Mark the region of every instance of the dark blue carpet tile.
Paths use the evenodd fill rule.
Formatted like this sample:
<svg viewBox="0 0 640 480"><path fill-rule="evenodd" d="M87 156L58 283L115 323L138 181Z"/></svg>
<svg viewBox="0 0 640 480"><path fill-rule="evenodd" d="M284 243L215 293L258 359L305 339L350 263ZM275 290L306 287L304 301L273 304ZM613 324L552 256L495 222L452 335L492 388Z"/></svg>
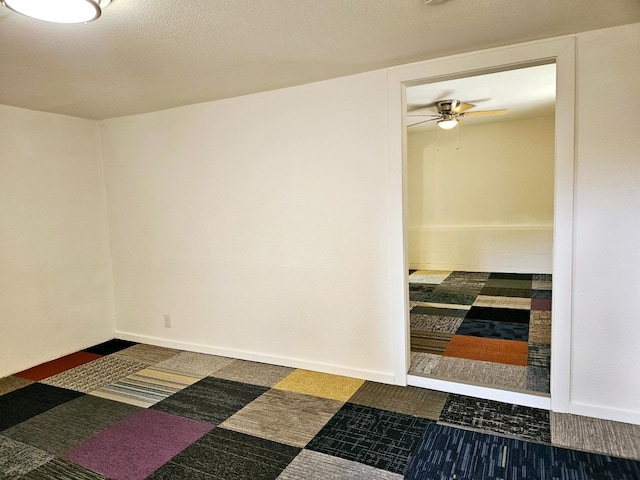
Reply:
<svg viewBox="0 0 640 480"><path fill-rule="evenodd" d="M253 480L275 480L291 461L300 453L301 449L287 445L220 428L216 428L207 434L173 458L148 478L150 480L192 480L196 479Z"/></svg>
<svg viewBox="0 0 640 480"><path fill-rule="evenodd" d="M200 421L216 424L221 423L268 390L270 388L211 377L207 377L152 406L151 409Z"/></svg>
<svg viewBox="0 0 640 480"><path fill-rule="evenodd" d="M405 478L411 480L586 480L637 480L640 476L640 462L594 454L575 451L487 434L463 430L442 425L430 425L408 465Z"/></svg>
<svg viewBox="0 0 640 480"><path fill-rule="evenodd" d="M552 298L552 291L550 290L532 290L531 298L538 299L547 299L551 300Z"/></svg>
<svg viewBox="0 0 640 480"><path fill-rule="evenodd" d="M306 449L311 450L358 462L395 473L404 474L408 458L418 444L427 426L434 423L426 419L365 406L346 403L307 445Z"/></svg>
<svg viewBox="0 0 640 480"><path fill-rule="evenodd" d="M530 311L528 310L504 308L482 307L476 306L472 306L466 315L465 319L486 320L521 323L528 325L530 317Z"/></svg>
<svg viewBox="0 0 640 480"><path fill-rule="evenodd" d="M489 276L490 279L513 280L522 280L531 281L533 278L533 274L511 273L491 273Z"/></svg>
<svg viewBox="0 0 640 480"><path fill-rule="evenodd" d="M22 388L0 396L0 431L4 430L18 424L57 406L84 395L83 393L38 383L35 383Z"/></svg>
<svg viewBox="0 0 640 480"><path fill-rule="evenodd" d="M123 350L132 346L136 345L138 343L129 341L117 339L113 339L108 341L88 348L83 350L84 352L97 354L100 355L107 355Z"/></svg>
<svg viewBox="0 0 640 480"><path fill-rule="evenodd" d="M449 395L440 416L439 423L465 427L523 439L546 443L551 443L550 422L549 411L528 407L454 394Z"/></svg>
<svg viewBox="0 0 640 480"><path fill-rule="evenodd" d="M528 324L521 323L474 319L467 318L462 323L455 333L458 335L464 335L485 338L503 339L521 341L528 341L529 328Z"/></svg>

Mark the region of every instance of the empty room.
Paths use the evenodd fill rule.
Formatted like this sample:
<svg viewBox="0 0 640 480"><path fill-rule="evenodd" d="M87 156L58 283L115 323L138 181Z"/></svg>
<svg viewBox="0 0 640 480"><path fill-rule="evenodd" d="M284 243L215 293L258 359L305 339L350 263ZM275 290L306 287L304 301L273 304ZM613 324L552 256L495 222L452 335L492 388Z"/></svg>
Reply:
<svg viewBox="0 0 640 480"><path fill-rule="evenodd" d="M634 114L640 105L640 4L637 0L541 2L435 0L232 2L47 1L0 1L0 390L0 478L25 480L260 479L640 479L640 323L633 302L640 290L640 134ZM546 105L532 105L539 84L517 73L546 68Z"/></svg>

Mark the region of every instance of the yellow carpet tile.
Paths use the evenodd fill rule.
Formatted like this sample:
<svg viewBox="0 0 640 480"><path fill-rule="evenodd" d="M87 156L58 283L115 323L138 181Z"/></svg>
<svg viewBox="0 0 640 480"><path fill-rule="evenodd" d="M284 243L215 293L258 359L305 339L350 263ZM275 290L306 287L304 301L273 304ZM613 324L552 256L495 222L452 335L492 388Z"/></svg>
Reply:
<svg viewBox="0 0 640 480"><path fill-rule="evenodd" d="M298 369L290 374L274 386L273 388L281 390L300 393L324 398L342 401L347 401L363 384L364 380L347 377Z"/></svg>

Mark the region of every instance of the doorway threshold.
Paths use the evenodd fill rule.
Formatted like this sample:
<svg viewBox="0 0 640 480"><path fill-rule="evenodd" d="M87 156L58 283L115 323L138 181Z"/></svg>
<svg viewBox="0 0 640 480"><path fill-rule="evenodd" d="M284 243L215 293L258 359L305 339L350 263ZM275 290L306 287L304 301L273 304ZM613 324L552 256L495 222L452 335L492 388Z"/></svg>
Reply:
<svg viewBox="0 0 640 480"><path fill-rule="evenodd" d="M551 410L551 402L550 395L545 393L533 392L516 391L467 383L463 383L431 377L414 375L407 375L407 385L450 393L497 401L547 410Z"/></svg>

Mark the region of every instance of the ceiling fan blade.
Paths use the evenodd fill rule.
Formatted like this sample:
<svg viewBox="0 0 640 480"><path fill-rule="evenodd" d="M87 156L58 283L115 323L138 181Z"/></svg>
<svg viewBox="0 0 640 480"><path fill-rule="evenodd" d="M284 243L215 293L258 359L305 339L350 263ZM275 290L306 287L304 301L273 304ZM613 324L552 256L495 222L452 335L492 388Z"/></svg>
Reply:
<svg viewBox="0 0 640 480"><path fill-rule="evenodd" d="M461 103L456 107L452 109L453 113L457 113L456 114L465 112L475 107L476 105L469 103Z"/></svg>
<svg viewBox="0 0 640 480"><path fill-rule="evenodd" d="M433 117L441 117L441 115L431 114L408 114L405 116L410 117L428 117L426 116Z"/></svg>
<svg viewBox="0 0 640 480"><path fill-rule="evenodd" d="M432 118L434 119L430 119L418 122L408 125L406 126L409 127L415 126L417 125L432 121L440 119L438 118Z"/></svg>
<svg viewBox="0 0 640 480"><path fill-rule="evenodd" d="M464 113L465 118L466 117L477 116L484 116L503 115L507 113L509 111L506 109L498 109L494 110L486 110L482 111L468 112Z"/></svg>

